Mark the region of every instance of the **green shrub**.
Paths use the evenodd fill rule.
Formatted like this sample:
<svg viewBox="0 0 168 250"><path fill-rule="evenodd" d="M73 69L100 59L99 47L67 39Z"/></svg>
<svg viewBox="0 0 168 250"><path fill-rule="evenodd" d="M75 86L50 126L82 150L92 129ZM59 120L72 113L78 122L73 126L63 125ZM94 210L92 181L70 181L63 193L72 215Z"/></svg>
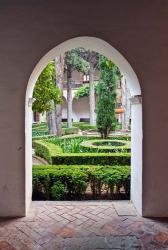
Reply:
<svg viewBox="0 0 168 250"><path fill-rule="evenodd" d="M63 184L59 181L55 182L53 186L51 188L51 196L53 200L59 200L63 199L65 192L65 188Z"/></svg>
<svg viewBox="0 0 168 250"><path fill-rule="evenodd" d="M43 122L39 123L33 123L32 125L32 129L41 128L47 128L47 123L46 122Z"/></svg>
<svg viewBox="0 0 168 250"><path fill-rule="evenodd" d="M79 130L78 128L74 127L72 128L63 128L62 131L63 136L64 135L77 134Z"/></svg>
<svg viewBox="0 0 168 250"><path fill-rule="evenodd" d="M130 166L106 166L80 165L82 166L74 165L60 165L54 166L48 165L42 166L33 166L33 199L58 199L80 199L85 196L86 192L90 186L93 197L99 197L105 188L107 194L109 193L111 198L114 198L114 195L120 194L121 188L125 190L125 195L128 199L130 191Z"/></svg>
<svg viewBox="0 0 168 250"><path fill-rule="evenodd" d="M104 150L100 151L96 149L98 147L95 147L96 150L95 151L93 146L93 150L89 149L91 148L87 146L87 143L90 143L89 141L92 140L96 140L92 142L95 142L99 139L100 142L105 142L107 141L100 140L100 138L96 136L87 136L79 135L73 134L75 135L67 135L59 138L57 137L48 137L47 141L54 144L59 145L62 149L64 153L72 153L91 152L117 152L117 148L115 146L112 151L108 150L105 150L106 148ZM125 137L127 136L122 137L117 136L113 137L115 136L111 137L112 140L121 140L123 141L125 139L124 145L125 144L127 145L121 150L119 151L126 151L130 152L130 145L129 140L130 142L130 137ZM90 140L87 142L85 147L85 141L88 141L86 140ZM87 149L88 147L88 151Z"/></svg>
<svg viewBox="0 0 168 250"><path fill-rule="evenodd" d="M33 147L35 150L35 154L43 158L48 161L48 163L52 164L52 156L56 154L60 154L62 153L62 149L58 146L47 142L45 141L39 140L35 140L37 141L33 141Z"/></svg>
<svg viewBox="0 0 168 250"><path fill-rule="evenodd" d="M59 145L62 149L64 153L76 153L81 152L80 146L81 142L85 139L81 137L72 137L70 138L63 138L65 139L59 138L51 138L47 140L47 141L56 145Z"/></svg>
<svg viewBox="0 0 168 250"><path fill-rule="evenodd" d="M130 165L130 154L128 153L73 153L67 154L69 153L63 153L65 154L60 154L52 156L52 164L61 164L72 165L70 164L77 165L75 164L82 165L80 164L87 165Z"/></svg>
<svg viewBox="0 0 168 250"><path fill-rule="evenodd" d="M89 96L89 84L85 84L79 88L78 89L76 93L75 94L75 99L77 99L77 100L83 97L85 97ZM94 87L96 93L97 91L97 82L94 82Z"/></svg>
<svg viewBox="0 0 168 250"><path fill-rule="evenodd" d="M128 153L62 153L62 149L57 145L47 142L39 140L33 142L33 146L35 150L36 155L40 156L48 161L52 165L56 164L75 165L125 165L130 165L130 154Z"/></svg>
<svg viewBox="0 0 168 250"><path fill-rule="evenodd" d="M97 127L93 125L87 124L80 124L79 123L78 128L83 131L88 130L97 130ZM75 125L74 124L74 126L75 126Z"/></svg>
<svg viewBox="0 0 168 250"><path fill-rule="evenodd" d="M36 137L48 135L48 131L42 131L38 130L40 131L32 131L32 137Z"/></svg>
<svg viewBox="0 0 168 250"><path fill-rule="evenodd" d="M83 152L130 152L131 148L130 147L130 143L131 142L122 140L118 140L114 139L116 140L93 140L83 141L80 145L81 148Z"/></svg>

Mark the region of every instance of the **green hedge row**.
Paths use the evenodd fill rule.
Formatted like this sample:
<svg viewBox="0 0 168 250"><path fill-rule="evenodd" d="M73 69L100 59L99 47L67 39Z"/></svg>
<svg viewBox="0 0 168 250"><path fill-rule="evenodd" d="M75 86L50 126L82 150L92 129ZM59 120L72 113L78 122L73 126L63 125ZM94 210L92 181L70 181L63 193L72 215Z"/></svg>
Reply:
<svg viewBox="0 0 168 250"><path fill-rule="evenodd" d="M59 146L52 143L47 142L40 140L36 140L38 141L33 141L33 146L35 150L35 154L47 160L50 164L54 165L55 164L76 165L130 165L130 154L128 153L62 153L62 149Z"/></svg>
<svg viewBox="0 0 168 250"><path fill-rule="evenodd" d="M80 124L81 123L77 124L75 126L75 124L73 125L83 131L88 130L97 130L97 127L93 125L87 124L82 124L84 123Z"/></svg>
<svg viewBox="0 0 168 250"><path fill-rule="evenodd" d="M62 128L62 135L66 135L77 134L79 130L77 127L72 127L74 128Z"/></svg>
<svg viewBox="0 0 168 250"><path fill-rule="evenodd" d="M118 154L112 153L62 153L64 154L59 154L51 157L52 159L52 164L64 164L69 165L73 164L74 165L79 164L90 165L129 165L130 163L130 154L126 153L120 153L122 154L116 153Z"/></svg>
<svg viewBox="0 0 168 250"><path fill-rule="evenodd" d="M48 135L33 137L32 140L37 140L41 139L39 140L46 139L44 140L48 139L55 140L53 139L58 140L70 139L79 138L85 138L87 140L100 139L100 137L91 135L87 135L71 134L66 134L68 135L64 135L61 137L57 137L53 135ZM116 140L118 140L131 141L131 137L126 135L114 135L116 136L112 135L114 136L109 136L109 139Z"/></svg>
<svg viewBox="0 0 168 250"><path fill-rule="evenodd" d="M58 200L63 199L82 198L89 190L93 197L100 197L103 191L113 199L116 194L120 194L121 190L125 193L126 197L128 198L130 191L130 166L101 166L85 165L81 166L75 165L60 165L54 166L48 165L46 166L33 166L33 199L44 199L48 200L52 199Z"/></svg>
<svg viewBox="0 0 168 250"><path fill-rule="evenodd" d="M131 148L130 141L118 140L114 139L116 140L110 139L112 140L102 140L98 139L100 140L93 140L83 141L80 145L81 148L84 153L84 151L89 152L102 152L106 153L111 152L130 152L131 150ZM106 145L106 143L113 144L114 142L114 145ZM118 142L118 146L117 144ZM121 144L123 145L120 145Z"/></svg>
<svg viewBox="0 0 168 250"><path fill-rule="evenodd" d="M62 149L58 146L47 142L43 140L35 140L37 141L33 141L33 148L35 149L35 153L36 155L41 157L45 159L48 163L52 164L52 157L56 154L60 154L62 153Z"/></svg>
<svg viewBox="0 0 168 250"><path fill-rule="evenodd" d="M49 135L48 130L46 129L40 128L38 129L33 129L32 132L32 137L36 137L41 136ZM73 128L63 128L62 131L62 135L68 135L77 134L79 130L79 129L75 127Z"/></svg>

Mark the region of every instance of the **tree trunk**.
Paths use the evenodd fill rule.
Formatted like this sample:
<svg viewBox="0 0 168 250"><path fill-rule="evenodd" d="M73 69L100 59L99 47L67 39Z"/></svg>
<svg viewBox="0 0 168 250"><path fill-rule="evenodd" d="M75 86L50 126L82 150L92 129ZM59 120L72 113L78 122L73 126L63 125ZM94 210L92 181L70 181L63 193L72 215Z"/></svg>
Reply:
<svg viewBox="0 0 168 250"><path fill-rule="evenodd" d="M93 63L90 63L89 76L89 111L90 121L90 125L96 125L96 121L95 106L95 97L94 82L94 68L92 64Z"/></svg>
<svg viewBox="0 0 168 250"><path fill-rule="evenodd" d="M48 126L49 134L53 135L57 135L57 132L55 120L55 114L54 109L55 111L54 102L52 102L52 110L46 113L47 122Z"/></svg>
<svg viewBox="0 0 168 250"><path fill-rule="evenodd" d="M122 87L122 104L124 108L125 112L122 115L122 130L127 130L125 131L129 130L130 116L130 99L129 101L130 96L129 89L128 90L126 82L123 78Z"/></svg>
<svg viewBox="0 0 168 250"><path fill-rule="evenodd" d="M72 128L72 74L71 67L68 66L67 69L67 124L68 128Z"/></svg>
<svg viewBox="0 0 168 250"><path fill-rule="evenodd" d="M64 58L61 56L57 56L55 59L55 63L56 79L56 84L62 93L63 93L63 80L64 64ZM62 135L62 104L57 104L55 108L56 128L57 126L57 135L60 136Z"/></svg>

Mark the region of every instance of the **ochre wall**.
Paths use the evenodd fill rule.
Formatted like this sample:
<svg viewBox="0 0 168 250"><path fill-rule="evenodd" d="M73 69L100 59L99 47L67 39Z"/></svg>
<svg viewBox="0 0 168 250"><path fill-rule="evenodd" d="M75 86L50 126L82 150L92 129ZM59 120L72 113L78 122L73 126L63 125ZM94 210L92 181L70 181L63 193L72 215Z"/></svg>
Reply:
<svg viewBox="0 0 168 250"><path fill-rule="evenodd" d="M25 172L25 147L24 142L25 126L24 122L25 112L25 96L27 83L33 69L42 56L55 46L68 39L80 36L91 36L103 39L114 47L129 61L137 75L141 84L143 100L143 202L143 215L158 216L168 216L168 169L167 165L168 161L168 111L167 113L168 100L167 96L168 90L167 76L168 72L168 34L167 30L168 18L168 0L140 0L142 1L129 0L125 1L121 0L116 1L112 0L101 1L97 0L87 0L83 1L75 0L68 1L62 0L18 0L12 1L6 0L0 0L0 118L0 199L0 216L25 215L25 192L24 188Z"/></svg>

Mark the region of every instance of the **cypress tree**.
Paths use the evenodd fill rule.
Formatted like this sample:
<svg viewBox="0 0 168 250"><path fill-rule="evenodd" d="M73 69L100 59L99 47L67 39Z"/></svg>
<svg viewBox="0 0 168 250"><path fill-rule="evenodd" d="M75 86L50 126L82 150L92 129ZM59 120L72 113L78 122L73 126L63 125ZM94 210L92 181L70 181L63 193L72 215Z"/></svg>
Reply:
<svg viewBox="0 0 168 250"><path fill-rule="evenodd" d="M116 122L115 112L116 100L116 94L117 74L117 68L115 64L114 64L109 60L103 56L101 55L99 59L100 77L97 89L98 98L96 107L97 115L97 119L96 121L98 130L101 134L101 138L106 139L108 136L111 130L115 130Z"/></svg>

